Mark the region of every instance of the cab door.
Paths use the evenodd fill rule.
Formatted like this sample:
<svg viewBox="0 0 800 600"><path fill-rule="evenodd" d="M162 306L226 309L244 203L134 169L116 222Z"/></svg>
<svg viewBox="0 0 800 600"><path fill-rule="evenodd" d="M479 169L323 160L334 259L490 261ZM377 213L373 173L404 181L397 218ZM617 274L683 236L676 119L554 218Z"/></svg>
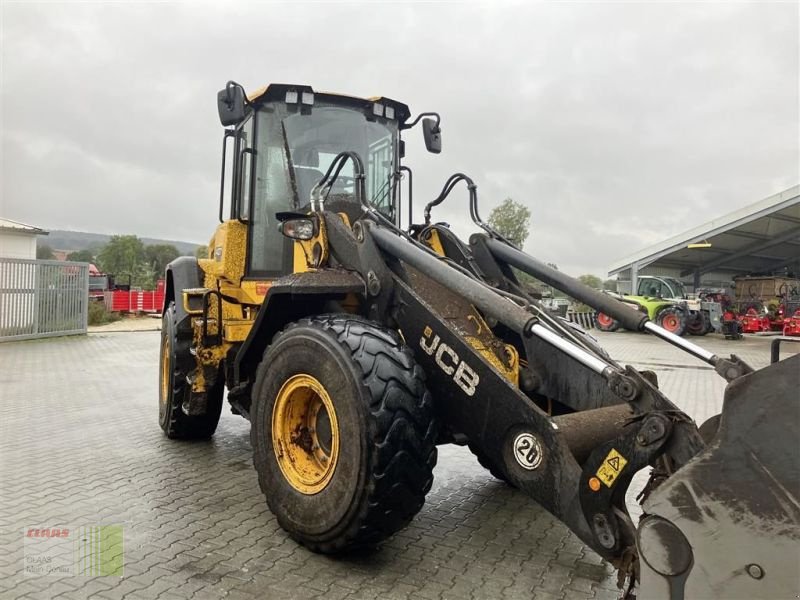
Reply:
<svg viewBox="0 0 800 600"><path fill-rule="evenodd" d="M289 173L289 167L279 121L267 110L254 113L254 135L244 136L239 153L239 161L242 166L242 207L247 206L248 242L245 279L265 280L274 279L292 272L292 241L279 233L276 213L294 210L294 194Z"/></svg>

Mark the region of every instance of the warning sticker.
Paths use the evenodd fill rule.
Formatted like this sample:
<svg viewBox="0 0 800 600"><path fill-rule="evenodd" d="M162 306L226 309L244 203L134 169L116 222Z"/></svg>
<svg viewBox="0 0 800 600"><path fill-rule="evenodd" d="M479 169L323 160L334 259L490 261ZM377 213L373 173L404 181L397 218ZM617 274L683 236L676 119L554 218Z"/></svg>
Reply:
<svg viewBox="0 0 800 600"><path fill-rule="evenodd" d="M612 448L595 474L607 487L611 487L628 462L618 451Z"/></svg>

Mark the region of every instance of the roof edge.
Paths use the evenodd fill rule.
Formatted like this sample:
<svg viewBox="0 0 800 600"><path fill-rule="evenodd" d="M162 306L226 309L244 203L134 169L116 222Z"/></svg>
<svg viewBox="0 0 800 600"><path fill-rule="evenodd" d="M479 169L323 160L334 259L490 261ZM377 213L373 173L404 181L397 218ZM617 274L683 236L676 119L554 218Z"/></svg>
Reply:
<svg viewBox="0 0 800 600"><path fill-rule="evenodd" d="M686 245L730 230L764 216L764 214L782 209L800 202L800 183L786 189L747 206L695 227L682 233L672 236L658 243L646 247L613 263L609 269L608 276L615 275L629 268L634 263L650 259L651 263L661 255L670 253Z"/></svg>

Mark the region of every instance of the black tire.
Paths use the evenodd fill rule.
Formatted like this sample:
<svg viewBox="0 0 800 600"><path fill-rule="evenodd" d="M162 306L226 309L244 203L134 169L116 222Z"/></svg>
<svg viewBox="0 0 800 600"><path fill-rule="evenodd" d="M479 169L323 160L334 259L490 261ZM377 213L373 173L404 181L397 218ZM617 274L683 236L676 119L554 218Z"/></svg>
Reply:
<svg viewBox="0 0 800 600"><path fill-rule="evenodd" d="M673 306L664 309L659 312L657 316L658 325L676 335L682 336L686 333L687 321L687 312L677 306Z"/></svg>
<svg viewBox="0 0 800 600"><path fill-rule="evenodd" d="M609 332L614 332L618 330L620 326L620 322L603 313L599 312L595 314L595 324L597 328L602 331Z"/></svg>
<svg viewBox="0 0 800 600"><path fill-rule="evenodd" d="M405 526L422 507L432 484L437 455L437 431L431 396L425 387L423 370L416 363L410 349L404 346L396 333L377 324L353 315L324 315L291 324L274 338L257 370L251 405L251 441L260 487L279 523L294 539L316 552L329 553L374 546ZM333 406L339 439L333 471L321 490L310 493L300 491L283 473L273 443L273 411L286 383L299 376L312 377L323 387Z"/></svg>
<svg viewBox="0 0 800 600"><path fill-rule="evenodd" d="M479 464L491 474L494 478L503 482L512 487L515 487L508 479L504 473L479 449L471 443L469 443L468 448L476 458Z"/></svg>
<svg viewBox="0 0 800 600"><path fill-rule="evenodd" d="M721 418L721 414L717 414L706 420L699 428L699 432L704 441L707 445L711 443L717 434L719 427Z"/></svg>
<svg viewBox="0 0 800 600"><path fill-rule="evenodd" d="M701 311L690 311L686 325L686 332L693 336L704 336L710 331L708 315L704 311L700 310Z"/></svg>
<svg viewBox="0 0 800 600"><path fill-rule="evenodd" d="M190 329L182 329L177 322L175 305L173 300L164 312L162 321L159 374L159 424L169 439L207 439L212 436L219 422L223 400L224 384L222 377L218 378L215 384L207 393L207 412L203 415L187 415L183 410L183 404L192 394L191 387L186 380L186 375L194 369L195 361L190 351L192 337ZM170 361L165 368L165 360Z"/></svg>

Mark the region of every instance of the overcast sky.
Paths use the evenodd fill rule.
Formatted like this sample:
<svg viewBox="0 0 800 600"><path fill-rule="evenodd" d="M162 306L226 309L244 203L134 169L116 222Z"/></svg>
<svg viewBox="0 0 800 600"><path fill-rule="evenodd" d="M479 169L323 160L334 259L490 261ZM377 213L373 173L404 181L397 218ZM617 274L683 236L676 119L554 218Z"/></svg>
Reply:
<svg viewBox="0 0 800 600"><path fill-rule="evenodd" d="M1 216L45 227L206 242L215 227L222 128L216 113L216 91L232 78L251 90L269 82L309 84L318 89L365 96L382 95L408 103L413 111L436 110L442 114L443 154L426 154L419 130L407 134L407 162L415 171L417 213L456 169L471 175L478 185L483 216L508 195L532 209L532 227L526 250L574 275L591 272L604 277L611 262L638 249L800 182L800 128L798 3L500 3L180 3L2 3L2 181ZM467 234L466 190L459 190L433 215Z"/></svg>

